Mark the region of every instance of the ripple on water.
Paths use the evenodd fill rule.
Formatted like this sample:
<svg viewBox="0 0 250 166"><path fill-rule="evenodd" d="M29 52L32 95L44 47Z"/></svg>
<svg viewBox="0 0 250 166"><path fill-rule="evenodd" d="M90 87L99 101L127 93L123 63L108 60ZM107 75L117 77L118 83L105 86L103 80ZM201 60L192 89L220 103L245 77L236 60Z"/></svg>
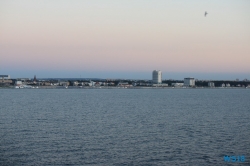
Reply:
<svg viewBox="0 0 250 166"><path fill-rule="evenodd" d="M224 165L223 155L245 155L248 159L250 155L250 112L249 91L240 89L224 90L190 89L180 90L164 89L160 90L144 89L125 90L113 89L94 89L88 90L60 89L22 90L1 90L0 103L0 165ZM250 165L249 160L242 164Z"/></svg>

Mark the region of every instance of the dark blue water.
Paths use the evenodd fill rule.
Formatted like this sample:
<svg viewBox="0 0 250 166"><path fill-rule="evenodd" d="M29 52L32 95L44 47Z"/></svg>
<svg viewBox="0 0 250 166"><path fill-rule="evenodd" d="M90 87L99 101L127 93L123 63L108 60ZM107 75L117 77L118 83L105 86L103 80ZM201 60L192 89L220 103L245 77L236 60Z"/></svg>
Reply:
<svg viewBox="0 0 250 166"><path fill-rule="evenodd" d="M250 165L250 90L246 89L122 89L15 89L1 89L0 94L0 165L109 165L227 165ZM245 156L246 160L244 163L225 163L223 157L226 155Z"/></svg>

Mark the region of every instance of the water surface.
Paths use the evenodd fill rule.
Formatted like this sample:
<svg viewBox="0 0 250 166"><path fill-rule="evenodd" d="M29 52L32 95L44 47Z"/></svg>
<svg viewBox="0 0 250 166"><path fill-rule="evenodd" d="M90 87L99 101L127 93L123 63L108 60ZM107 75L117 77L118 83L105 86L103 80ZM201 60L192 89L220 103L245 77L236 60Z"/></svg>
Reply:
<svg viewBox="0 0 250 166"><path fill-rule="evenodd" d="M243 155L247 158L245 162L239 165L250 165L250 90L246 89L0 89L0 165L101 165L202 165L222 165L229 164L224 162L223 155ZM236 162L230 165L237 165Z"/></svg>

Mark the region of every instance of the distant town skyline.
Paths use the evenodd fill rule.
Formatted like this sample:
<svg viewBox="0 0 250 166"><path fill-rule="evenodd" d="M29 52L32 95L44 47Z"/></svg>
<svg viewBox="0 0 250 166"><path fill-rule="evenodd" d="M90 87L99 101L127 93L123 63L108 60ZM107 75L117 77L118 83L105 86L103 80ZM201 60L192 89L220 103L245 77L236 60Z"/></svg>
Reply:
<svg viewBox="0 0 250 166"><path fill-rule="evenodd" d="M167 1L161 0L153 1L133 0L123 1L109 0L105 1L95 0L89 1L85 0L37 1L26 0L20 1L15 0L11 1L3 0L0 4L0 74L9 74L12 78L25 77L31 78L35 75L39 78L61 77L74 78L78 77L87 78L103 78L150 79L153 70L162 70L164 79L182 79L186 77L192 77L200 79L250 79L250 5L250 1L242 0L200 1L196 0L186 1ZM204 17L205 10L208 14Z"/></svg>
<svg viewBox="0 0 250 166"><path fill-rule="evenodd" d="M64 71L52 72L52 73L48 71L45 72L41 71L37 71L37 72L33 74L34 71L30 70L31 71L19 72L11 72L6 75L10 75L11 78L29 78L33 79L36 74L36 78L87 78L91 78L112 79L143 79L148 80L152 79L152 71L138 72L128 72L124 71L120 72L116 72L112 71L108 72L104 71L105 72L90 71L92 72L84 71ZM162 72L162 80L169 79L182 80L186 77L194 77L195 79L204 80L235 80L237 79L242 80L246 79L250 80L250 75L246 73L239 73L235 74L229 73L198 73L196 72L192 73L184 72L186 73L166 72Z"/></svg>

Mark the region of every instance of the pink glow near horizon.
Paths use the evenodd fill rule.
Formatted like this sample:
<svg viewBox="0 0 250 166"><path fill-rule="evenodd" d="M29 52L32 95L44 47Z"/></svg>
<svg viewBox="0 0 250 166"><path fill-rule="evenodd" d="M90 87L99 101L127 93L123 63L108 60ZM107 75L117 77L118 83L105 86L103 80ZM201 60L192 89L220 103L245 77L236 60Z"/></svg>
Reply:
<svg viewBox="0 0 250 166"><path fill-rule="evenodd" d="M157 69L164 71L193 72L193 71L204 72L245 72L250 71L250 18L250 3L246 1L229 2L222 13L218 7L224 2L212 2L209 4L204 4L200 2L195 6L183 5L172 2L167 3L162 1L157 2L165 5L166 9L156 6L151 7L149 2L145 2L143 7L135 3L123 5L118 4L113 1L108 1L115 6L111 6L105 5L100 2L93 4L85 4L80 1L75 2L68 6L52 4L53 2L48 1L44 4L40 4L32 1L13 1L11 4L7 1L0 3L5 8L1 7L0 16L0 62L1 68L7 68L9 67L29 69L30 68L58 70L62 69L75 70L82 70L109 71L113 70L130 71L141 71ZM209 10L207 17L203 17L204 10Z"/></svg>

